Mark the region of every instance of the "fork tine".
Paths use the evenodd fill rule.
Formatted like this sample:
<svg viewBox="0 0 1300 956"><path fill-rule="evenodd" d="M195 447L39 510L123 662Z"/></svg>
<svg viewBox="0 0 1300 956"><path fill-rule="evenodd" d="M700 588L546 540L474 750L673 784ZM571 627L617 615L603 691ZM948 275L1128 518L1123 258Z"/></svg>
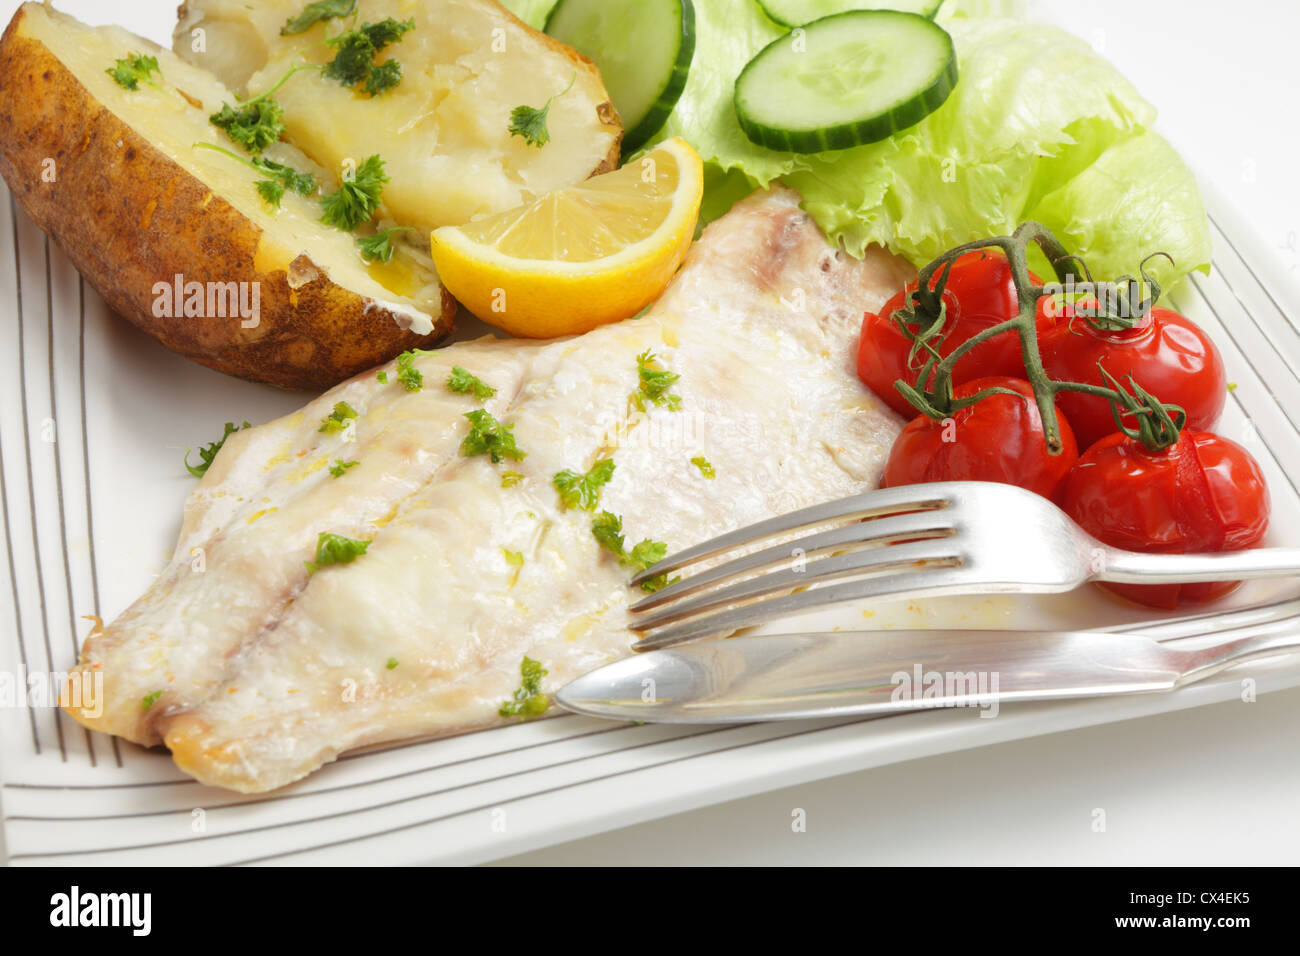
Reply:
<svg viewBox="0 0 1300 956"><path fill-rule="evenodd" d="M902 571L921 563L943 562L946 567L960 562L960 554L952 539L944 538L913 542L831 556L807 564L806 568L774 571L738 582L677 603L647 618L631 623L632 630L646 631L743 601L784 590L800 588L834 578L867 573Z"/></svg>
<svg viewBox="0 0 1300 956"><path fill-rule="evenodd" d="M934 538L950 534L954 528L950 514L943 509L893 515L836 527L774 546L701 571L643 598L629 609L635 613L644 612L686 596L712 584L790 560L797 548L807 557L823 551L850 545L889 545L894 540L902 538Z"/></svg>
<svg viewBox="0 0 1300 956"><path fill-rule="evenodd" d="M947 584L936 586L931 567L921 570L851 581L818 589L814 591L788 595L709 615L658 631L632 644L633 651L643 652L661 649L701 638L725 634L775 618L799 612L814 604L818 606L885 596L906 596L918 593L936 594L961 593L971 590L946 578Z"/></svg>
<svg viewBox="0 0 1300 956"><path fill-rule="evenodd" d="M805 526L843 518L857 517L868 518L906 511L936 510L950 506L952 499L942 483L879 490L803 509L760 522L722 535L669 556L635 576L631 583L636 586L649 579L723 552L770 537L794 531Z"/></svg>

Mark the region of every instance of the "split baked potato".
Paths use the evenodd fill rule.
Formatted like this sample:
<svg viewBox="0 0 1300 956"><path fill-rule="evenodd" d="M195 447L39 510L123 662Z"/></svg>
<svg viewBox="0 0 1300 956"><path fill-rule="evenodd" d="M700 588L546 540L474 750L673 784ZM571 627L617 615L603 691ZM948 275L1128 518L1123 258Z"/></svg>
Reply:
<svg viewBox="0 0 1300 956"><path fill-rule="evenodd" d="M477 24L505 23L515 55L512 70L523 77L583 73L583 95L552 111L552 137L572 121L575 141L599 130L592 161L580 150L524 153L518 167L504 165L496 123L465 131L451 150L451 114L435 116L447 160L422 162L420 152L434 140L405 140L448 95L434 66L394 47L408 61L401 86L375 98L337 88L357 106L332 104L346 119L327 128L340 136L307 129L322 117L318 74L302 72L276 93L289 131L264 149L264 158L315 175L320 191L303 196L286 189L276 208L257 189L266 175L239 161L249 158L209 117L239 97L211 71L117 27L91 28L43 3L24 3L0 40L0 170L18 204L47 232L115 310L173 350L207 366L247 379L287 387L321 389L415 347L429 348L450 333L457 305L438 280L428 249L428 228L471 208L465 197L481 193L483 212L511 206L534 184L542 190L579 181L617 161L620 129L594 67L511 18L492 0L449 0L445 3L387 4L397 13L411 6L426 34L444 29L423 8L479 9ZM373 222L360 226L359 236L397 224L417 231L395 233L390 262L363 259L355 235L322 222L321 197L337 189L352 161L381 154L389 177ZM248 66L302 56L296 43L320 44L323 36L279 37L279 27L306 4L298 1L236 7L278 17L264 39L234 20L234 34L206 20L207 48L237 53ZM111 75L117 60L140 55L155 57L159 68L129 90ZM568 115L582 101L592 107L588 124ZM226 41L237 34L257 55ZM207 64L230 76L229 63ZM514 189L500 189L499 179L515 181ZM440 202L441 194L462 196L455 202ZM234 157L198 144L219 145ZM295 142L294 128L309 134Z"/></svg>
<svg viewBox="0 0 1300 956"><path fill-rule="evenodd" d="M358 0L354 9L357 24L391 19L415 24L398 42L381 50L377 60L398 59L403 75L398 87L371 98L315 71L296 73L277 93L291 140L327 167L374 153L382 154L392 181L385 189L384 201L394 220L429 231L527 204L547 193L618 167L622 129L596 66L571 48L527 26L494 0ZM352 27L352 18L323 21L298 34L282 35L287 20L303 11L305 0L188 0L181 9L172 45L179 56L210 69L231 87L255 96L273 87L293 66L328 62L339 48L324 42ZM550 138L543 149L510 132L512 109L522 105L540 108L555 94L546 118Z"/></svg>

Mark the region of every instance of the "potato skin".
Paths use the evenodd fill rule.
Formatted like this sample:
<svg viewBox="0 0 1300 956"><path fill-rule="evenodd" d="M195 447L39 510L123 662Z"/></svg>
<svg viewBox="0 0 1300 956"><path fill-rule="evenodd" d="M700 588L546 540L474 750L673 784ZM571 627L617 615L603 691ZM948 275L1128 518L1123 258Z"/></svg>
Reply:
<svg viewBox="0 0 1300 956"><path fill-rule="evenodd" d="M430 348L453 331L456 303L444 289L434 332L424 337L402 329L389 311L313 272L311 260L301 255L285 270L260 272L254 264L263 230L94 99L44 44L21 33L25 10L20 9L0 40L0 171L19 205L57 244L115 311L174 351L204 365L245 379L290 388L322 390L411 348ZM179 274L188 279L260 282L260 322L256 328L243 329L238 318L156 317L154 284ZM58 182L41 179L44 159L54 158ZM298 289L291 288L289 271L296 273Z"/></svg>

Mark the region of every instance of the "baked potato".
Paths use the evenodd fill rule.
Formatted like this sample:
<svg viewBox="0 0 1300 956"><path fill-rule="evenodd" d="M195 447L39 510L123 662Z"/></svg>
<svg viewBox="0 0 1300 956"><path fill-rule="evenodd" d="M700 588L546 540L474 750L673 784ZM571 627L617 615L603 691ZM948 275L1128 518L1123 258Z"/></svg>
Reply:
<svg viewBox="0 0 1300 956"><path fill-rule="evenodd" d="M179 56L210 69L227 84L255 96L273 87L294 65L328 63L340 47L323 42L361 24L393 19L415 25L377 55L376 62L393 58L401 64L401 81L395 88L371 97L317 71L298 72L274 94L284 107L289 139L318 161L333 168L347 159L380 153L391 177L383 198L394 220L427 233L440 226L455 225L528 203L547 193L618 167L622 129L596 66L573 49L527 26L493 0L358 0L353 17L318 22L299 34L281 35L288 20L303 12L306 0L186 0L172 41ZM538 108L572 84L551 102L547 118L550 140L541 148L510 132L512 109L522 105Z"/></svg>
<svg viewBox="0 0 1300 956"><path fill-rule="evenodd" d="M402 245L387 265L373 267L359 256L354 236L321 223L319 202L287 191L277 211L259 195L255 183L264 176L238 160L194 144L223 141L207 117L235 98L213 75L118 27L92 28L43 4L25 3L0 39L0 172L25 212L48 233L114 309L170 348L198 362L243 378L287 387L324 388L410 348L431 346L451 331L456 305L440 284L423 242ZM108 74L117 59L137 54L155 56L160 70L131 91ZM265 156L316 175L330 189L334 177L290 145L274 142Z"/></svg>

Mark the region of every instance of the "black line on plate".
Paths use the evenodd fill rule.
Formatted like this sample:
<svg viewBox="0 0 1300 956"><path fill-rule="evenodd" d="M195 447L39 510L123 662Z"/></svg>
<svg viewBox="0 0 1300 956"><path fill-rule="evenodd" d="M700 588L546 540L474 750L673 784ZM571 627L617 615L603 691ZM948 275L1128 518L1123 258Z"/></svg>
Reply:
<svg viewBox="0 0 1300 956"><path fill-rule="evenodd" d="M577 757L551 764L522 771L516 771L460 785L408 796L361 808L353 808L313 817L219 833L202 835L182 840L161 841L126 846L100 847L78 850L77 854L86 855L113 852L123 852L177 845L187 845L208 840L235 837L313 823L368 811L384 809L396 805L460 790L473 786L526 776L535 773L614 754L620 754L649 747L710 735L736 729L737 725L725 725L661 740L650 741L613 751ZM11 854L10 859L45 857L66 855L63 850L43 853ZM497 806L501 801L495 801L487 806ZM585 781L579 781L568 786L579 785ZM598 780L604 777L595 777L588 780ZM185 812L179 809L171 813ZM766 739L781 739L775 737Z"/></svg>
<svg viewBox="0 0 1300 956"><path fill-rule="evenodd" d="M1290 374L1300 382L1300 377L1266 331L1259 323L1240 298L1220 269L1219 275L1225 287L1254 327ZM1247 363L1254 370L1292 428L1300 435L1300 427L1292 417L1286 404L1281 402L1251 361L1247 358ZM1245 358L1246 354L1210 302L1198 279L1193 274L1192 281L1228 336Z"/></svg>
<svg viewBox="0 0 1300 956"><path fill-rule="evenodd" d="M833 725L794 732L677 757L642 767L630 768L572 783L558 785L505 801L498 801L371 833L328 842L301 849L281 852L225 864L229 866L241 866L376 838L444 821L458 816L462 816L554 793L643 771L653 770L699 758L792 738L831 731L877 719L873 717L857 717Z"/></svg>
<svg viewBox="0 0 1300 956"><path fill-rule="evenodd" d="M100 619L100 595L95 544L89 451L86 387L85 308L85 281L79 274L78 278L79 296L79 372L85 500L93 602L93 615ZM118 736L109 735L116 766L120 768L123 764Z"/></svg>
<svg viewBox="0 0 1300 956"><path fill-rule="evenodd" d="M1207 213L1207 217L1212 224L1245 267L1262 291L1285 321L1294 328L1296 327L1268 287L1253 269L1248 260L1235 245L1229 235L1212 216Z"/></svg>
<svg viewBox="0 0 1300 956"><path fill-rule="evenodd" d="M37 516L27 391L27 379L25 359L25 327L24 314L20 311L18 326L19 336L18 348L23 434L26 447L26 472L31 512L30 519L41 621L48 673L54 672L53 654L50 641L47 604ZM55 708L54 721L62 761L66 763L67 755L60 716L61 711ZM46 263L48 271L48 237L46 243Z"/></svg>
<svg viewBox="0 0 1300 956"><path fill-rule="evenodd" d="M78 651L75 618L75 606L72 585L61 460L61 437L62 425L59 419L56 393L55 346L54 331L55 319L53 311L51 265L48 235L45 239L46 295L48 323L47 350L48 359L47 374L49 384L51 417L55 424L55 440L53 448L60 531L70 638L73 646L73 659L75 663ZM98 766L90 729L82 726L91 767ZM56 709L56 720L62 720L64 716L61 709Z"/></svg>
<svg viewBox="0 0 1300 956"><path fill-rule="evenodd" d="M466 757L433 766L421 767L364 781L315 790L281 794L221 804L203 804L204 811L247 807L328 794L333 794L361 787L387 783L395 780L497 757L504 757L545 746L631 729L632 724L616 723L608 727L603 727L570 736L541 741L511 750ZM6 816L10 820L41 821L67 821L114 820L152 816L167 816L182 811L177 809L131 813L82 816ZM483 779L423 794L434 795L501 779L508 775ZM562 761L555 764L548 764L525 771L542 770L568 762ZM28 788L65 789L52 785L28 785ZM202 786L195 780L187 779L183 781L167 781ZM605 755L622 752L621 748L602 752ZM350 812L360 812L371 807L354 807ZM6 784L7 787L22 785Z"/></svg>
<svg viewBox="0 0 1300 956"><path fill-rule="evenodd" d="M5 540L11 576L11 586L16 630L22 667L25 675L29 669L17 582L17 573L11 534L11 521L3 463L3 453L0 449L0 501L3 505L5 520ZM23 303L21 280L21 264L18 247L18 229L13 197L10 192L9 200L14 258L16 297L20 328ZM27 707L31 726L35 755L41 755L41 745L34 710Z"/></svg>
<svg viewBox="0 0 1300 956"><path fill-rule="evenodd" d="M1242 358L1255 374L1273 401L1280 408L1284 408L1269 384L1256 368L1231 332L1195 277L1192 275L1192 285L1225 332ZM1250 422L1255 434L1274 459L1298 498L1300 498L1300 488L1266 438L1263 429L1257 425L1254 418L1234 389L1230 394L1245 417ZM1283 417L1300 438L1300 431L1283 410Z"/></svg>

